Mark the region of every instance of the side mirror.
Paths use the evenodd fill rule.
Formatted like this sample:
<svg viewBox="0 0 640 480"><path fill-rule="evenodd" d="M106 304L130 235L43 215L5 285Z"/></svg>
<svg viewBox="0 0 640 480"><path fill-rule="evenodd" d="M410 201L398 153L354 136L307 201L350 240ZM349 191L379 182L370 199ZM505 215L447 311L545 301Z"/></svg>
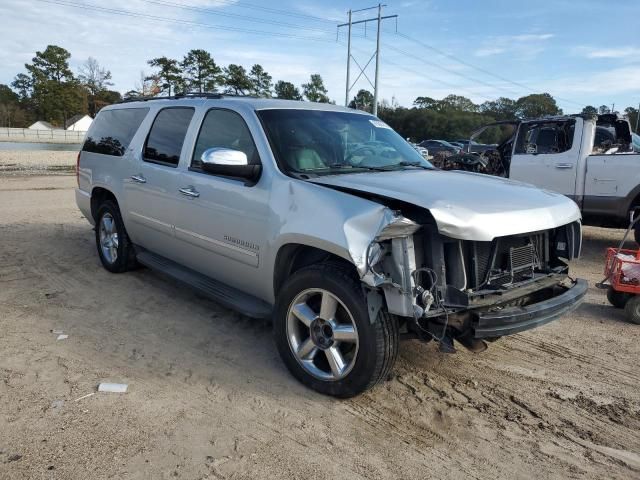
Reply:
<svg viewBox="0 0 640 480"><path fill-rule="evenodd" d="M201 156L202 170L206 172L218 175L242 178L254 183L259 179L262 169L261 165L250 165L245 153L241 151L227 148L217 147L206 149Z"/></svg>

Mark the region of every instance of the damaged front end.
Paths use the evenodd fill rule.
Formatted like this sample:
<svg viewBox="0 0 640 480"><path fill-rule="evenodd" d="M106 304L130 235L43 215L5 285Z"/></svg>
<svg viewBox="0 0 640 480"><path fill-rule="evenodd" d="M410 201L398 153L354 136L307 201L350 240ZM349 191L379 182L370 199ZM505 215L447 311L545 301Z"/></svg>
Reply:
<svg viewBox="0 0 640 480"><path fill-rule="evenodd" d="M490 241L475 241L451 238L442 235L435 224L428 221L428 215L412 220L397 212L387 218L368 247L359 270L367 291L371 311L376 312L384 300L388 311L404 320L404 332L425 340L437 339L443 351L452 352L454 339L473 351L486 349L485 342L545 324L577 307L586 293L586 281L571 279L568 274L568 261L579 256L581 245L581 226L579 221L546 230L494 238Z"/></svg>

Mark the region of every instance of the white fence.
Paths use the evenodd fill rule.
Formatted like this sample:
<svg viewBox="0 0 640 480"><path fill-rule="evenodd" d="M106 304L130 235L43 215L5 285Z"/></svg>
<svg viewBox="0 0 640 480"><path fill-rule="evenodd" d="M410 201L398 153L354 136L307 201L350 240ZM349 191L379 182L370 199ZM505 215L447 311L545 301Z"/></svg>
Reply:
<svg viewBox="0 0 640 480"><path fill-rule="evenodd" d="M35 130L23 128L0 128L0 142L14 142L37 143L83 143L86 132L82 131L70 131L61 129L45 130Z"/></svg>

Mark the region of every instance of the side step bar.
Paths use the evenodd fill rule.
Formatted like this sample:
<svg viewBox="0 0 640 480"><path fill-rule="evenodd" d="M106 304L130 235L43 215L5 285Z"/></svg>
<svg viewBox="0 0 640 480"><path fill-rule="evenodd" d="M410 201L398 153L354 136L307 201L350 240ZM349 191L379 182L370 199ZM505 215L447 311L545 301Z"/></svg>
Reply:
<svg viewBox="0 0 640 480"><path fill-rule="evenodd" d="M226 307L235 310L244 315L254 318L269 318L272 314L272 308L268 303L208 277L163 257L138 247L136 257L139 263L151 269L167 275L190 286L204 295Z"/></svg>

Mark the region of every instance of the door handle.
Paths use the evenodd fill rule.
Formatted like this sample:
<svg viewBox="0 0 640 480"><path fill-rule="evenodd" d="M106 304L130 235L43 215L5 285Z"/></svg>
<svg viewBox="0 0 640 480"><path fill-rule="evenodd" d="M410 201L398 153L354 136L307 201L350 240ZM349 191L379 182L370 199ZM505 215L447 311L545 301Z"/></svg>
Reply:
<svg viewBox="0 0 640 480"><path fill-rule="evenodd" d="M139 183L146 183L146 179L141 175L133 175L130 177L134 182Z"/></svg>
<svg viewBox="0 0 640 480"><path fill-rule="evenodd" d="M179 191L182 194L186 196L196 198L200 196L199 192L196 191L193 187L189 186L189 187L180 188Z"/></svg>
<svg viewBox="0 0 640 480"><path fill-rule="evenodd" d="M569 163L559 163L555 164L555 167L559 169L569 169L573 168L573 164Z"/></svg>

